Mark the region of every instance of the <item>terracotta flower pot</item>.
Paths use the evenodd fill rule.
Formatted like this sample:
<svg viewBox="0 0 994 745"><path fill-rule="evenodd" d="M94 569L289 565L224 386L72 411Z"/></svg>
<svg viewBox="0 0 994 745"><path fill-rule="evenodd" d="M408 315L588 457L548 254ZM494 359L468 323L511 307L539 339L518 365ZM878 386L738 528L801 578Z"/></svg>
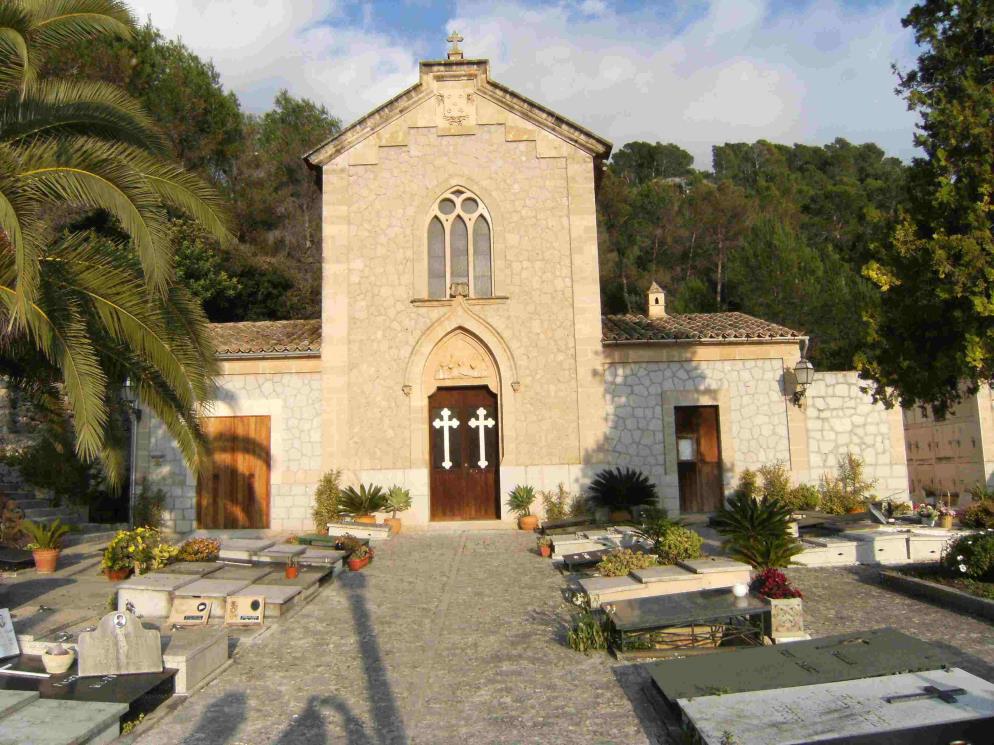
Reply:
<svg viewBox="0 0 994 745"><path fill-rule="evenodd" d="M359 571L369 563L371 556L367 556L362 558L349 558L347 562L350 571Z"/></svg>
<svg viewBox="0 0 994 745"><path fill-rule="evenodd" d="M132 572L131 568L122 568L118 569L105 569L104 572L105 577L110 581L121 581L126 579L130 576Z"/></svg>
<svg viewBox="0 0 994 745"><path fill-rule="evenodd" d="M39 574L49 574L55 572L60 551L59 549L34 549L32 552L36 569Z"/></svg>
<svg viewBox="0 0 994 745"><path fill-rule="evenodd" d="M865 512L864 508L860 506L861 507L854 507L850 509L849 508L848 514L859 514Z"/></svg>
<svg viewBox="0 0 994 745"><path fill-rule="evenodd" d="M299 573L299 566L287 566L285 569L285 577L288 579L294 579L298 577Z"/></svg>
<svg viewBox="0 0 994 745"><path fill-rule="evenodd" d="M628 521L632 519L631 513L627 510L617 510L611 512L609 516L610 521L615 522Z"/></svg>
<svg viewBox="0 0 994 745"><path fill-rule="evenodd" d="M400 531L401 533L402 523L400 518L389 518L385 518L383 522L389 527L391 534L397 535Z"/></svg>
<svg viewBox="0 0 994 745"><path fill-rule="evenodd" d="M367 515L360 515L354 517L354 521L359 523L374 524L376 523L376 519L374 515L369 514Z"/></svg>
<svg viewBox="0 0 994 745"><path fill-rule="evenodd" d="M551 546L547 545L539 546L539 552L542 557L547 558L551 557L552 550Z"/></svg>
<svg viewBox="0 0 994 745"><path fill-rule="evenodd" d="M533 515L526 515L518 518L518 526L520 530L533 531L538 527L538 517Z"/></svg>

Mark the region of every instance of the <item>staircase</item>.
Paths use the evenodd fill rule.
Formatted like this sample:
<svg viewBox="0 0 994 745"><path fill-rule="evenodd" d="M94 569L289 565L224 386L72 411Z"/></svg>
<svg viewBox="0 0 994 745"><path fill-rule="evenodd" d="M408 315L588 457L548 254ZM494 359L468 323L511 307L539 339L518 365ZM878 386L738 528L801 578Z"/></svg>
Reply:
<svg viewBox="0 0 994 745"><path fill-rule="evenodd" d="M63 538L63 547L94 541L109 542L119 529L127 528L127 524L108 524L92 523L88 521L88 511L86 507L67 505L55 506L52 498L38 493L23 484L16 472L10 469L0 474L0 493L16 501L18 507L23 511L25 519L35 522L49 523L58 518L65 524L72 525L75 529Z"/></svg>

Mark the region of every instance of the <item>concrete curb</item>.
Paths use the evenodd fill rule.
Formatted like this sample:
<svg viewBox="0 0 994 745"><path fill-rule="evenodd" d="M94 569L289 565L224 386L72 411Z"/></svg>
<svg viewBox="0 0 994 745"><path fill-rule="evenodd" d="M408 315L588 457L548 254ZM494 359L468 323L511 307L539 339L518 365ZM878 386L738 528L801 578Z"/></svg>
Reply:
<svg viewBox="0 0 994 745"><path fill-rule="evenodd" d="M994 621L994 601L981 598L948 586L922 579L908 576L892 570L882 570L879 572L881 583L886 587L931 601L943 607L970 614Z"/></svg>

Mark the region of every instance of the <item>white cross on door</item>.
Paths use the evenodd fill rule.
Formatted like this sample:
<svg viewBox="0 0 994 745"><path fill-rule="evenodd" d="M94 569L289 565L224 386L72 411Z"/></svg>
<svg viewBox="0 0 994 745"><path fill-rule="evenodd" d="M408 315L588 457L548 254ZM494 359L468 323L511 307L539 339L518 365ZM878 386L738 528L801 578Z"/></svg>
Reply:
<svg viewBox="0 0 994 745"><path fill-rule="evenodd" d="M485 430L492 427L496 424L494 420L486 417L487 412L485 408L481 407L476 411L476 418L469 420L469 426L479 429L479 449L480 457L478 464L480 468L487 468L488 462L486 459Z"/></svg>
<svg viewBox="0 0 994 745"><path fill-rule="evenodd" d="M443 468L450 469L453 465L450 459L450 430L456 429L460 423L456 418L451 416L451 411L447 408L443 408L440 413L440 418L435 419L432 424L436 429L442 429L443 435L443 444L444 460L442 463Z"/></svg>

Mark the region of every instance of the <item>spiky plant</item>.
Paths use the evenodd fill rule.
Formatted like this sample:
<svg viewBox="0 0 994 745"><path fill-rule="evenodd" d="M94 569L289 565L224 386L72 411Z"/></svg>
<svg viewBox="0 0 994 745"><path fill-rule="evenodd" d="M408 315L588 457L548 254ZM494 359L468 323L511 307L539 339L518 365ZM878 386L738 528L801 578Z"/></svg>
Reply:
<svg viewBox="0 0 994 745"><path fill-rule="evenodd" d="M397 518L397 513L406 511L410 509L412 505L412 498L409 490L398 485L394 485L387 491L384 510L391 512L393 518Z"/></svg>
<svg viewBox="0 0 994 745"><path fill-rule="evenodd" d="M381 486L360 484L358 489L350 486L341 490L337 505L340 514L360 516L382 511L386 508L387 496Z"/></svg>
<svg viewBox="0 0 994 745"><path fill-rule="evenodd" d="M743 491L735 493L719 510L712 519L712 525L725 539L723 546L733 557L746 562L758 569L785 567L791 563L792 557L801 551L801 546L788 532L791 509L787 504L776 498L766 499L754 497Z"/></svg>
<svg viewBox="0 0 994 745"><path fill-rule="evenodd" d="M69 526L63 525L59 517L50 523L36 523L30 520L23 520L22 525L23 531L29 535L31 541L27 547L31 549L60 549L64 537L70 530Z"/></svg>
<svg viewBox="0 0 994 745"><path fill-rule="evenodd" d="M25 371L43 396L59 401L72 417L76 451L83 460L104 459L111 478L120 472L113 421L114 392L128 375L135 381L139 399L161 419L176 440L188 463L196 470L202 443L197 417L198 406L209 397L216 365L204 315L189 293L173 284L174 259L167 228L170 209L187 213L222 241L230 239L220 199L206 183L168 160L166 141L139 104L116 86L83 80L41 80L38 67L41 57L80 40L109 36L131 37L135 20L120 0L6 0L0 4L0 324L0 365ZM112 228L100 235L80 227L86 214L109 215Z"/></svg>
<svg viewBox="0 0 994 745"><path fill-rule="evenodd" d="M612 510L629 510L633 507L656 504L658 500L656 487L643 472L634 469L621 467L601 471L590 484L589 493L592 500L598 506Z"/></svg>
<svg viewBox="0 0 994 745"><path fill-rule="evenodd" d="M534 488L528 485L517 485L508 495L507 506L510 510L521 517L531 516L531 507L537 497Z"/></svg>

